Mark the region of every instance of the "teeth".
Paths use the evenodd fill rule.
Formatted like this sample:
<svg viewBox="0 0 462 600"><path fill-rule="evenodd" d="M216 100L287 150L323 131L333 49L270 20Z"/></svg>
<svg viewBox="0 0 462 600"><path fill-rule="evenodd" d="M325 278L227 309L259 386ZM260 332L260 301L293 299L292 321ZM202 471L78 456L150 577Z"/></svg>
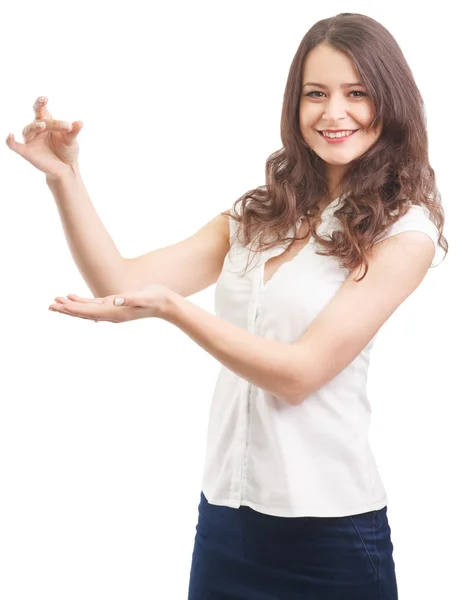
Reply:
<svg viewBox="0 0 462 600"><path fill-rule="evenodd" d="M343 131L341 132L334 133L328 132L322 132L322 133L325 137L334 138L346 137L352 134L354 132L352 131Z"/></svg>

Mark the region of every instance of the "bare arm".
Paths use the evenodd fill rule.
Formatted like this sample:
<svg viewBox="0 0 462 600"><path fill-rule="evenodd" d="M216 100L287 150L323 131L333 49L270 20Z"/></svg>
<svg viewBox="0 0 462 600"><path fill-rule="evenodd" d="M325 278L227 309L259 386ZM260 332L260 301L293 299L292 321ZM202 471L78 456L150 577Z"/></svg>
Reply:
<svg viewBox="0 0 462 600"><path fill-rule="evenodd" d="M187 297L196 293L215 283L222 269L225 256L229 250L229 233L228 218L220 213L191 236L172 245L155 250L135 258L126 259L127 270L126 275L128 285L125 289L136 289L154 283L162 284L183 297Z"/></svg>
<svg viewBox="0 0 462 600"><path fill-rule="evenodd" d="M355 359L399 305L416 289L423 279L432 261L436 248L426 234L419 231L406 231L377 244L366 277L359 283L352 280L358 275L359 269L353 270L336 294L320 313L302 336L294 342L287 343L253 334L206 311L180 296L170 295L163 318L179 328L227 368L249 382L291 405L296 406L308 399L316 391L333 379Z"/></svg>
<svg viewBox="0 0 462 600"><path fill-rule="evenodd" d="M92 203L84 184L78 167L72 167L66 175L54 178L47 176L47 183L55 199L68 245L75 263L94 296L101 297L158 283L165 285L173 291L185 297L196 293L215 283L222 268L224 259L229 249L229 237L228 218L220 214L210 221L192 236L174 244L134 258L123 258L103 224Z"/></svg>
<svg viewBox="0 0 462 600"><path fill-rule="evenodd" d="M77 267L95 297L105 297L125 291L135 290L158 283L183 296L194 294L215 282L222 268L224 259L229 249L228 217L220 214L195 233L186 239L170 246L152 251L139 257L126 259L122 256L102 222L93 205L83 182L78 163L79 147L77 138L83 126L83 121L68 122L54 119L49 110L47 97L38 97L33 105L34 119L23 128L24 143L18 143L10 133L6 141L9 148L45 174L47 183L56 203L69 249Z"/></svg>
<svg viewBox="0 0 462 600"><path fill-rule="evenodd" d="M47 177L46 180L56 202L66 239L74 261L92 293L96 297L109 295L121 289L120 284L125 280L125 262L103 224L92 203L84 184L78 167L73 167L68 174L58 178Z"/></svg>

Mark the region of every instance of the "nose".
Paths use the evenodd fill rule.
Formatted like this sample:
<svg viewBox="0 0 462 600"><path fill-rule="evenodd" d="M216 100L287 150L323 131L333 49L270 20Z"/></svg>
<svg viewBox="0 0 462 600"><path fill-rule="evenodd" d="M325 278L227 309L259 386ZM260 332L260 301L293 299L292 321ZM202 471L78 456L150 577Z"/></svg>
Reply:
<svg viewBox="0 0 462 600"><path fill-rule="evenodd" d="M337 95L333 94L327 101L323 115L324 120L329 123L335 123L341 119L345 118L346 114L346 102L343 95Z"/></svg>

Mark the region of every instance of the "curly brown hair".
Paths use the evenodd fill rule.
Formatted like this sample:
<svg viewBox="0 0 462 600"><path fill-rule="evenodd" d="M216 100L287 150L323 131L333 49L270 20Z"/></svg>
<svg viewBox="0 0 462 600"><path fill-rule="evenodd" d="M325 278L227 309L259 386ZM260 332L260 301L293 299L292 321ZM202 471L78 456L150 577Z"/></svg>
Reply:
<svg viewBox="0 0 462 600"><path fill-rule="evenodd" d="M265 168L266 185L250 190L234 202L232 209L220 213L238 222L243 245L247 246L252 240L257 240L254 251L259 252L288 241L300 240L312 236L318 246L317 255L338 257L342 267L350 270L361 265L365 267L364 278L368 270L367 256L370 249L412 205L424 206L439 232L438 244L448 253L448 243L443 234L444 212L428 155L428 142L424 103L409 66L397 42L385 27L370 17L355 13L343 13L318 21L304 36L292 61L284 93L281 121L281 139L283 147L268 157ZM321 205L329 196L325 162L306 145L300 130L299 113L304 60L309 52L320 43L326 43L349 57L360 75L375 107L375 116L368 130L382 125L381 135L370 149L348 164L338 186L339 197L347 197L347 202L340 203L334 214L342 227L326 237L317 235L316 227L321 211ZM307 235L300 237L286 236L302 214L306 216L309 225ZM268 234L276 235L269 241Z"/></svg>

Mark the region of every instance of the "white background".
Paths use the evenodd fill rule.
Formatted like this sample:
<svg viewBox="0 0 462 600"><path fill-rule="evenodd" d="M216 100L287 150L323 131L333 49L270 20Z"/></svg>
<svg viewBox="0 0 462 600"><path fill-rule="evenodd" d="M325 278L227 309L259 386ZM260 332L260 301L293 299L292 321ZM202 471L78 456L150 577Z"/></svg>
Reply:
<svg viewBox="0 0 462 600"><path fill-rule="evenodd" d="M161 4L133 1L105 3L17 2L1 10L2 85L0 131L4 140L11 131L20 142L23 127L33 119L32 104L39 95L46 95L54 117L85 122L79 138L81 172L95 207L123 256L132 257L185 239L250 189L263 184L265 159L280 146L280 111L289 66L303 35L318 20L344 11L365 13L387 26L402 48L426 102L431 162L444 203L449 254L383 327L372 353L368 390L373 412L370 440L389 496L388 512L401 600L456 598L460 592L460 498L456 489L460 472L460 352L461 320L456 306L462 254L458 228L461 221L459 147L461 83L453 60L460 53L458 23L440 1L431 10L401 3L398 13L386 3L356 2L173 2ZM161 319L142 320L118 326L72 318L47 311L56 296L70 293L91 296L69 253L56 207L43 174L4 145L0 146L1 247L0 512L0 599L5 600L142 600L154 598L186 599L203 467L208 411L220 364L179 329ZM213 313L214 286L188 299Z"/></svg>

